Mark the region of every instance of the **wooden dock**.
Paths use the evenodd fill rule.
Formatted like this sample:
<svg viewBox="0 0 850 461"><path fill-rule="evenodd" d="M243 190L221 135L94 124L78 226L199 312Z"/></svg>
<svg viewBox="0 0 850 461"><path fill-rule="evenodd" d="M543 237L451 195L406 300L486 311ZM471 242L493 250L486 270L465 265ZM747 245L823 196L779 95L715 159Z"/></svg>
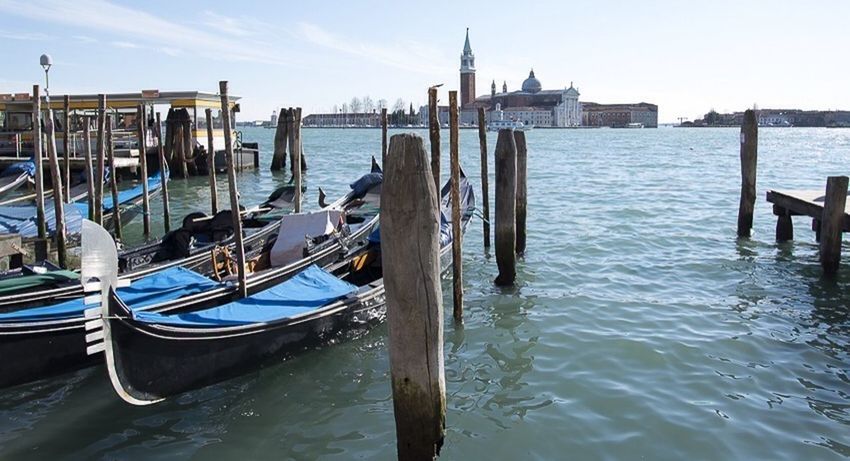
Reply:
<svg viewBox="0 0 850 461"><path fill-rule="evenodd" d="M766 196L767 201L773 204L773 213L780 218L794 216L809 216L815 220L815 228L819 224L822 218L824 208L825 194L823 190L768 190ZM846 232L850 231L850 201L845 206L842 230ZM789 240L789 238L781 238L777 236L777 240Z"/></svg>

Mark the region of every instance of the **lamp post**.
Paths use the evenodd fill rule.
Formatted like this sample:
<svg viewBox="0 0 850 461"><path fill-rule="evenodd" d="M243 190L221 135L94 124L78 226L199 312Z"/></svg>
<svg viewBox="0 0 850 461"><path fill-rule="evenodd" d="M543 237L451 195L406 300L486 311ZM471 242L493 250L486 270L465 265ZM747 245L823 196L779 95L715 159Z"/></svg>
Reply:
<svg viewBox="0 0 850 461"><path fill-rule="evenodd" d="M49 103L49 70L52 65L52 60L51 56L47 54L43 54L40 58L40 65L44 68L45 74L46 85L45 86L45 97L49 108L50 108Z"/></svg>

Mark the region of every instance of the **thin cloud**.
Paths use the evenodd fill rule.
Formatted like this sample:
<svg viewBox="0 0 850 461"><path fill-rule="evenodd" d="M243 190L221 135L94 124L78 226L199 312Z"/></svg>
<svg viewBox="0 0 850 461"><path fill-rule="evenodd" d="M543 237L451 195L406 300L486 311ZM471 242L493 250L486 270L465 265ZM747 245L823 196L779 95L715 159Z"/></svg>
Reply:
<svg viewBox="0 0 850 461"><path fill-rule="evenodd" d="M113 44L112 45L118 48L131 49L137 49L141 48L141 46L137 44L129 42L123 41L115 41L111 43Z"/></svg>
<svg viewBox="0 0 850 461"><path fill-rule="evenodd" d="M0 38L15 40L28 41L45 41L51 39L51 36L41 33L20 32L0 30Z"/></svg>
<svg viewBox="0 0 850 461"><path fill-rule="evenodd" d="M115 4L105 0L83 0L72 2L67 2L56 0L0 0L0 11L35 20L136 39L140 38L152 44L170 47L177 43L181 48L209 59L291 65L291 58L283 59L277 50L259 46L255 43L222 38L201 28L179 23L133 8Z"/></svg>
<svg viewBox="0 0 850 461"><path fill-rule="evenodd" d="M354 56L364 58L385 65L409 71L431 75L439 75L445 73L446 57L433 48L419 42L410 42L394 45L387 45L361 42L334 34L314 24L302 22L297 25L297 33L295 37L303 39L312 44Z"/></svg>

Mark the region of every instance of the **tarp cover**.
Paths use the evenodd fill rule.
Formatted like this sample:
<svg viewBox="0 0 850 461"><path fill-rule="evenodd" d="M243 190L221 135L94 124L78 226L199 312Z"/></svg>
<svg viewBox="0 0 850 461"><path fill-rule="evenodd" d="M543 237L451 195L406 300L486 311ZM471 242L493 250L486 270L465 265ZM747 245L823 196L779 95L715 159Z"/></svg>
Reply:
<svg viewBox="0 0 850 461"><path fill-rule="evenodd" d="M139 184L131 188L119 191L118 194L118 200L119 204L125 204L130 203L143 195L143 185ZM152 194L161 187L161 180L158 173L147 178L149 194ZM113 203L111 195L104 194L103 203L102 201L104 213L109 212L113 209ZM82 216L88 216L88 209L87 202L83 201L74 204L79 210Z"/></svg>
<svg viewBox="0 0 850 461"><path fill-rule="evenodd" d="M186 327L218 327L270 322L288 318L315 310L343 298L358 290L356 286L337 278L315 265L312 265L292 278L278 285L251 296L213 308L194 312L170 315L151 312L133 311L134 320L141 322Z"/></svg>
<svg viewBox="0 0 850 461"><path fill-rule="evenodd" d="M29 160L27 161L19 162L11 164L0 173L0 177L13 176L17 176L24 173L31 177L35 177L35 164L33 160Z"/></svg>
<svg viewBox="0 0 850 461"><path fill-rule="evenodd" d="M22 275L0 280L0 296L6 295L23 290L39 287L57 287L73 281L79 280L79 274L75 272L66 270L59 270L57 271L52 271L42 274Z"/></svg>
<svg viewBox="0 0 850 461"><path fill-rule="evenodd" d="M311 213L287 215L282 218L277 238L270 252L270 259L272 266L281 267L303 258L304 249L306 245L305 236L316 237L330 234L336 227L340 220L341 210L323 210Z"/></svg>
<svg viewBox="0 0 850 461"><path fill-rule="evenodd" d="M37 210L35 205L25 205L21 206L0 206L0 233L20 234L23 238L32 238L38 236L37 221ZM82 220L84 216L77 207L65 205L64 210L66 232L70 235L79 234L81 227ZM44 210L48 236L52 235L55 231L55 208L51 200L47 200L45 204Z"/></svg>
<svg viewBox="0 0 850 461"><path fill-rule="evenodd" d="M120 298L131 307L140 309L158 303L174 300L187 295L193 294L214 288L221 284L190 270L180 267L175 267L156 273L133 282L131 286L117 289ZM0 314L0 322L17 322L47 320L81 317L85 308L82 297L50 306L23 309L13 312Z"/></svg>

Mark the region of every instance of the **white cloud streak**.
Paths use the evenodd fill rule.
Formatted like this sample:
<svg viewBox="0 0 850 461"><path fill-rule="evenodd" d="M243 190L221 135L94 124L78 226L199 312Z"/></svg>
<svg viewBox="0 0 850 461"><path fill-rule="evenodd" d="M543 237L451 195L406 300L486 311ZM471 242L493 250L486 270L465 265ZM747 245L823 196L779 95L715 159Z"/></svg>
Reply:
<svg viewBox="0 0 850 461"><path fill-rule="evenodd" d="M26 41L45 41L51 39L51 36L41 33L21 32L2 30L0 30L0 38L6 39Z"/></svg>

